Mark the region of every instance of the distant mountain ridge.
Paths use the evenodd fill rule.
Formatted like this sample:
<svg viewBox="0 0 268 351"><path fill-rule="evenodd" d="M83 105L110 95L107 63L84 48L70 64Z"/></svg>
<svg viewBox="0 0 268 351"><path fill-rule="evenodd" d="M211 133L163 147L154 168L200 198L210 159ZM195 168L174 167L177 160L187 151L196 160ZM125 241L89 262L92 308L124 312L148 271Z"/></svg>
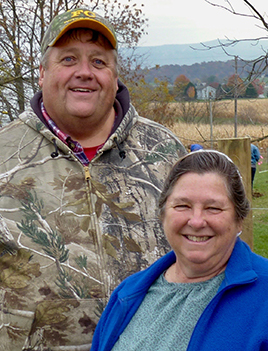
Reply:
<svg viewBox="0 0 268 351"><path fill-rule="evenodd" d="M214 46L220 45L218 40L214 40L205 42L203 43L208 47L215 47L214 49L209 50L204 48L200 43L190 44L165 45L157 46L147 46L137 47L136 54L147 58L143 63L143 67L151 68L157 65L163 66L164 65L191 65L197 63L216 61L227 61L233 58L229 56L219 47ZM264 54L264 50L266 50L263 43L256 43L245 41L241 41L235 45L227 48L228 54L241 57L246 60L251 60L259 56ZM221 40L222 43L226 43L226 40Z"/></svg>
<svg viewBox="0 0 268 351"><path fill-rule="evenodd" d="M190 65L164 65L157 68L145 69L143 74L144 74L146 82L153 83L154 79L157 78L160 80L167 80L171 84L173 84L176 78L180 75L185 75L190 81L194 82L199 79L201 82L206 81L208 77L215 76L217 81L221 83L229 77L235 73L234 60L230 60L225 62L221 61L213 61L207 62L197 63ZM247 75L247 71L242 68L242 63L238 62L238 73L241 78L245 78Z"/></svg>

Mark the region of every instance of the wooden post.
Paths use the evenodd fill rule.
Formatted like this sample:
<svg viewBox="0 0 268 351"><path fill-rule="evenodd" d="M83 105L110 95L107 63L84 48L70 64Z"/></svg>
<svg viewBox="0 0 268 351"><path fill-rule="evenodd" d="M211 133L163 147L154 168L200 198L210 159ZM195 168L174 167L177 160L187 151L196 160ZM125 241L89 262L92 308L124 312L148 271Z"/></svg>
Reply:
<svg viewBox="0 0 268 351"><path fill-rule="evenodd" d="M246 191L246 194L251 204L252 200L251 177L251 155L250 138L231 138L229 139L222 139L218 140L218 150L224 153L229 156L239 169L241 174ZM244 219L243 231L241 235L241 239L244 240L253 250L253 226L252 209L249 214L245 220Z"/></svg>

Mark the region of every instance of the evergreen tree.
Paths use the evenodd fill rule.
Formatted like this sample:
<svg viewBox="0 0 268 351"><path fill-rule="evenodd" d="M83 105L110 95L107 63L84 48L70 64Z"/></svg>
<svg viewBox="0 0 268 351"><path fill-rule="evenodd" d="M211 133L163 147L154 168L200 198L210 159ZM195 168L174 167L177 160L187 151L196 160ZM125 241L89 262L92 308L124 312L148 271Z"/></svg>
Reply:
<svg viewBox="0 0 268 351"><path fill-rule="evenodd" d="M258 93L256 89L252 83L249 83L246 89L245 96L247 98L256 98L258 97Z"/></svg>

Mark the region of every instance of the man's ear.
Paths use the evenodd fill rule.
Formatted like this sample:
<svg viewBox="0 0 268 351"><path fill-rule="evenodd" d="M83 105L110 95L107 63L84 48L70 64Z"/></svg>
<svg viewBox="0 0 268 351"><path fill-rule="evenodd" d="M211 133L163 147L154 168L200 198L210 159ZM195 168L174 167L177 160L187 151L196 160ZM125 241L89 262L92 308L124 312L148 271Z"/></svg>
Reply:
<svg viewBox="0 0 268 351"><path fill-rule="evenodd" d="M42 89L44 77L45 73L45 71L44 67L40 64L39 69L39 85Z"/></svg>

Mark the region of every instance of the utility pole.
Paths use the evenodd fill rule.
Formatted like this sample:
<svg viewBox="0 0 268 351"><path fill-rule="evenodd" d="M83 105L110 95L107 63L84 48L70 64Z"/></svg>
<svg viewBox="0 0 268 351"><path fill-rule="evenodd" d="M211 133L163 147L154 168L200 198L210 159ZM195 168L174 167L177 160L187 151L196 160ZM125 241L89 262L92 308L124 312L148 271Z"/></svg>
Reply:
<svg viewBox="0 0 268 351"><path fill-rule="evenodd" d="M238 91L237 87L238 83L237 70L237 56L235 56L235 76L234 99L234 133L235 139L237 136L237 97Z"/></svg>
<svg viewBox="0 0 268 351"><path fill-rule="evenodd" d="M212 107L211 96L211 92L209 92L209 103L210 119L210 135L211 145L211 149L213 149L213 118Z"/></svg>

